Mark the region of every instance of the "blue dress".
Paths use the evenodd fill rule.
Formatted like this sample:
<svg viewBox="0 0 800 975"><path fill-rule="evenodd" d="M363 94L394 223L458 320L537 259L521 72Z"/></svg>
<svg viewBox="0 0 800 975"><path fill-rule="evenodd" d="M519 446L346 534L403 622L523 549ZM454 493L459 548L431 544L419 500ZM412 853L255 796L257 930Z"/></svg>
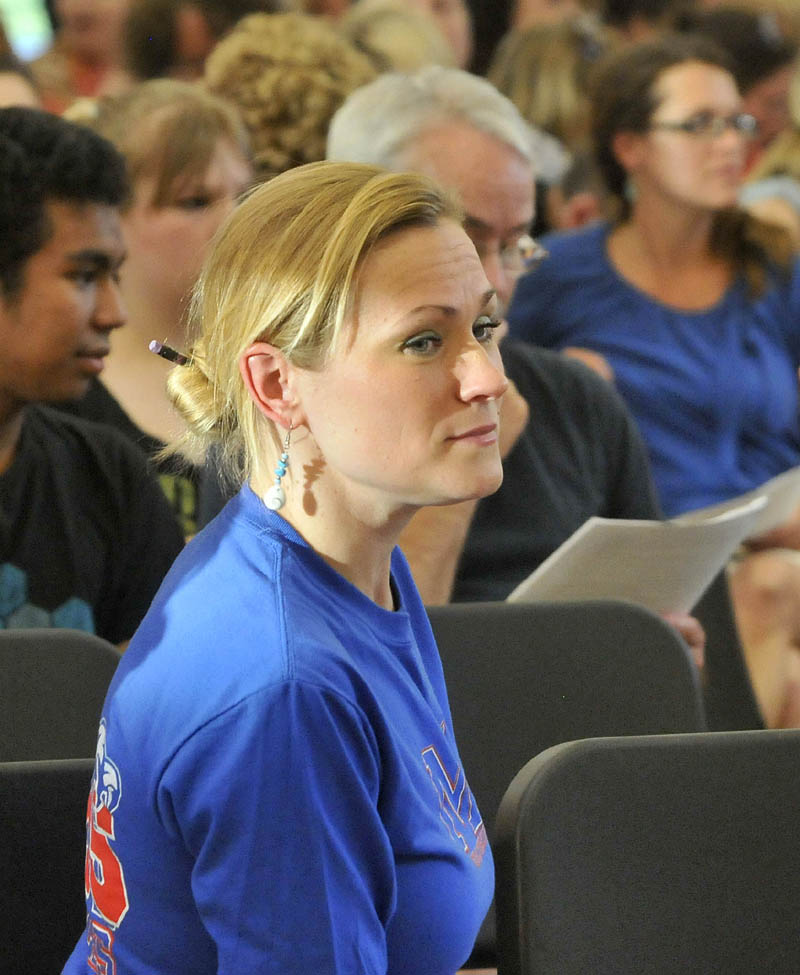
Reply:
<svg viewBox="0 0 800 975"><path fill-rule="evenodd" d="M575 232L552 235L545 239L550 258L519 281L508 315L512 336L546 347L584 346L604 355L614 371L616 385L631 410L647 446L662 508L668 516L725 500L756 487L773 476L800 462L800 425L798 421L798 365L800 361L800 262L795 262L788 277L773 270L764 295L751 300L743 280L736 280L714 307L701 311L683 311L660 303L623 279L607 257L608 224L600 224Z"/></svg>
<svg viewBox="0 0 800 975"><path fill-rule="evenodd" d="M113 970L128 975L232 975L291 972L376 975L451 975L466 960L493 894L493 867L483 824L458 757L439 656L422 605L401 552L393 554L392 577L398 609L393 613L377 606L324 562L285 521L245 487L184 551L172 569L119 666L104 706L89 808L87 879L88 926L64 970L71 975Z"/></svg>

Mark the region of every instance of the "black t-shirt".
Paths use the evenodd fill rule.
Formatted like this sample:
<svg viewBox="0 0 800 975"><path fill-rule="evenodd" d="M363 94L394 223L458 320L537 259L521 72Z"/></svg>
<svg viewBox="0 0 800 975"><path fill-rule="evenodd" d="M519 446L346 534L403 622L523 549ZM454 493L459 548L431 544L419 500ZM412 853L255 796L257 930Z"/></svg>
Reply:
<svg viewBox="0 0 800 975"><path fill-rule="evenodd" d="M502 600L591 516L640 519L660 518L645 449L627 408L612 385L581 364L558 353L507 339L500 347L506 371L530 406L529 424L504 462L504 481L499 491L479 502L458 568L453 597L454 601Z"/></svg>
<svg viewBox="0 0 800 975"><path fill-rule="evenodd" d="M130 638L183 543L182 531L140 450L113 428L76 419L42 406L27 407L20 439L11 467L0 476L0 625L8 627L57 626L89 630L117 644Z"/></svg>
<svg viewBox="0 0 800 975"><path fill-rule="evenodd" d="M198 468L177 458L162 460L156 456L165 443L141 430L133 421L103 383L94 379L84 397L76 401L53 404L59 410L80 418L113 426L139 447L148 458L151 466L175 514L182 526L185 537L191 537L198 529L198 488L200 473Z"/></svg>

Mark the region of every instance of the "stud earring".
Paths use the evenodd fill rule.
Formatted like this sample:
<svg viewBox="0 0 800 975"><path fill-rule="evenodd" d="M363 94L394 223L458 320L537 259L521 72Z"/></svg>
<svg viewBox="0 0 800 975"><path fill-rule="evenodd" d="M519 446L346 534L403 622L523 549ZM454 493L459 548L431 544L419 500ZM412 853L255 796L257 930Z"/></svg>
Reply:
<svg viewBox="0 0 800 975"><path fill-rule="evenodd" d="M276 511L284 506L286 499L285 493L281 485L281 480L287 471L288 463L288 453L290 442L292 427L290 425L285 438L282 452L274 470L275 476L275 482L268 491L265 499L265 503L268 509Z"/></svg>

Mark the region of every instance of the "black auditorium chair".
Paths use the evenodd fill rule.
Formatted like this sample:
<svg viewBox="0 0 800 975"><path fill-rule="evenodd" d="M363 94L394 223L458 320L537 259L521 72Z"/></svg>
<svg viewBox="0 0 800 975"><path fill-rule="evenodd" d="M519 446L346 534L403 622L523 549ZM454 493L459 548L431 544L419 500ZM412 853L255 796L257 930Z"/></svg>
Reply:
<svg viewBox="0 0 800 975"><path fill-rule="evenodd" d="M560 744L533 758L511 783L498 812L495 845L499 975L676 975L755 975L796 975L800 970L800 929L796 910L800 899L800 775L800 731L758 730L591 739Z"/></svg>
<svg viewBox="0 0 800 975"><path fill-rule="evenodd" d="M0 631L0 762L92 757L95 753L98 724L105 695L121 655L113 645L101 638L82 631L55 629L12 629Z"/></svg>
<svg viewBox="0 0 800 975"><path fill-rule="evenodd" d="M469 783L492 840L494 819L504 792L515 775L533 756L556 743L586 737L706 731L699 676L685 642L661 618L634 604L611 601L565 603L456 603L427 609L443 662L456 739ZM491 910L479 934L470 964L480 966L495 964L494 916Z"/></svg>
<svg viewBox="0 0 800 975"><path fill-rule="evenodd" d="M17 975L58 975L85 926L84 871L86 832L86 813L94 760L89 758L48 761L0 762L0 861L2 868L0 879L0 972Z"/></svg>

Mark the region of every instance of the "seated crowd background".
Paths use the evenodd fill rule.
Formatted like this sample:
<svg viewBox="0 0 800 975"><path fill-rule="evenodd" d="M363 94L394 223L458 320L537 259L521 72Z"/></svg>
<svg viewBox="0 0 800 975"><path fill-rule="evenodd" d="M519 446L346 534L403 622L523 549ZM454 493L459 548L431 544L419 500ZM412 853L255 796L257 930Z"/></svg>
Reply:
<svg viewBox="0 0 800 975"><path fill-rule="evenodd" d="M591 516L650 520L729 500L800 463L798 280L800 172L795 158L800 120L799 21L792 0L562 0L446 0L52 0L53 45L25 61L14 21L3 24L0 44L0 627L59 626L90 630L125 649L179 553L241 490L241 461L221 436L205 453L182 458L169 445L189 442L196 416L175 406L175 355L195 366L208 352L195 351L201 270L241 202L283 175L312 163L361 164L434 181L463 210L463 225L494 297L490 312L508 387L485 395L499 403L498 450L504 474L500 488L419 507L396 534L424 605L503 599ZM795 519L745 543L725 572L749 676L766 728L800 727L800 508ZM703 630L691 615L665 613L703 669ZM276 484L291 470L292 449L277 449ZM304 472L308 505L321 473L309 463ZM446 344L429 329L425 355ZM172 361L149 351L160 342Z"/></svg>

